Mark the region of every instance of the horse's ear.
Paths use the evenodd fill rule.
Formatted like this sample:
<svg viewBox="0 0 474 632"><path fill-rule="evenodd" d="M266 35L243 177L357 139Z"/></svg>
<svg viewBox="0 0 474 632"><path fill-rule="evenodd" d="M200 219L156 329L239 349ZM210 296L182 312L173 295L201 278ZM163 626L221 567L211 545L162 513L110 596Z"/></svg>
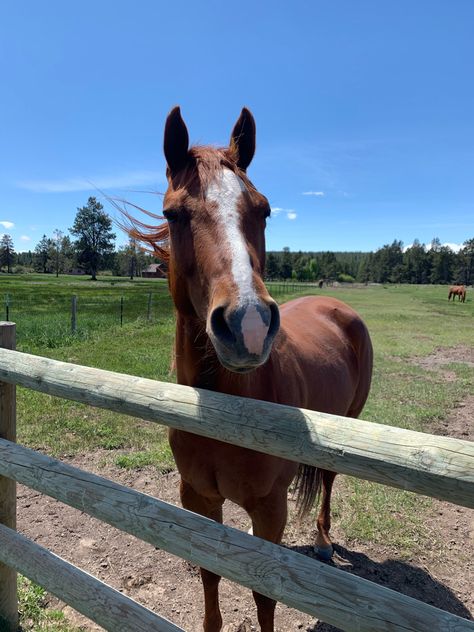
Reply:
<svg viewBox="0 0 474 632"><path fill-rule="evenodd" d="M189 138L187 129L180 112L180 107L176 106L170 112L166 120L164 136L164 154L171 173L176 173L184 167L188 159L188 154Z"/></svg>
<svg viewBox="0 0 474 632"><path fill-rule="evenodd" d="M244 107L241 112L240 116L234 127L231 135L230 146L236 157L236 161L238 166L242 171L246 171L254 156L256 144L256 127L254 118L252 114L248 109Z"/></svg>

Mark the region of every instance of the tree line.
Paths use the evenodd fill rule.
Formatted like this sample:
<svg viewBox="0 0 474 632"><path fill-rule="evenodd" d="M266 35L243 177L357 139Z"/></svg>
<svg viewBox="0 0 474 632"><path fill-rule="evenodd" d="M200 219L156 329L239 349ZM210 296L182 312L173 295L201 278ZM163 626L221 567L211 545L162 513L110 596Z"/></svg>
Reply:
<svg viewBox="0 0 474 632"><path fill-rule="evenodd" d="M467 239L458 253L440 243L439 238L434 238L428 247L417 240L408 248L403 248L403 243L397 239L373 252L291 252L288 247L279 252L271 251L267 253L266 276L267 280L291 280L311 282L325 281L430 284L474 284L474 238ZM159 261L143 251L132 238L127 245L115 250L115 235L112 231L112 221L96 198L90 197L86 206L78 208L73 225L69 230L70 236L57 229L51 237L44 235L33 251L15 253L11 236L5 234L0 240L0 270L23 272L32 270L45 273L65 274L75 272L83 272L91 275L94 280L99 270L107 270L118 276L140 276L143 269L153 262Z"/></svg>
<svg viewBox="0 0 474 632"><path fill-rule="evenodd" d="M405 249L401 241L396 240L373 252L291 252L289 248L284 248L282 252L267 252L266 276L270 280L291 280L314 282L321 280L330 281L370 283L453 284L474 285L474 238L465 241L462 248L457 253L448 247L441 244L439 238L434 238L429 247L417 240L409 247Z"/></svg>
<svg viewBox="0 0 474 632"><path fill-rule="evenodd" d="M57 229L52 236L43 235L33 251L15 253L11 236L4 234L0 241L0 270L23 272L31 271L60 274L81 273L90 274L95 281L98 271L107 270L118 276L140 276L143 269L156 260L143 251L134 240L130 239L128 244L115 250L115 235L112 231L112 219L103 211L103 207L94 197L90 197L86 206L78 208L73 225L69 230L70 236Z"/></svg>

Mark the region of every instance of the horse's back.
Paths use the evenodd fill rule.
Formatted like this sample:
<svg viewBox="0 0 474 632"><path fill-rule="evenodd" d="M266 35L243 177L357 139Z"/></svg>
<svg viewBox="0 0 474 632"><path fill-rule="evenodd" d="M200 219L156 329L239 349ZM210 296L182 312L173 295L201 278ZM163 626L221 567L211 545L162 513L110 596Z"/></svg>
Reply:
<svg viewBox="0 0 474 632"><path fill-rule="evenodd" d="M311 353L313 344L318 349L335 349L348 344L357 348L371 343L367 328L359 315L350 306L339 300L331 297L307 296L290 301L280 306L281 327L295 341L299 343Z"/></svg>
<svg viewBox="0 0 474 632"><path fill-rule="evenodd" d="M286 369L286 379L292 381L291 370L296 372L303 394L299 396L303 401L297 405L331 413L354 416L359 414L363 407L367 398L371 381L373 357L371 341L367 328L361 318L351 307L336 298L319 296L295 299L280 306L281 326L282 333L281 344L277 344L278 352Z"/></svg>

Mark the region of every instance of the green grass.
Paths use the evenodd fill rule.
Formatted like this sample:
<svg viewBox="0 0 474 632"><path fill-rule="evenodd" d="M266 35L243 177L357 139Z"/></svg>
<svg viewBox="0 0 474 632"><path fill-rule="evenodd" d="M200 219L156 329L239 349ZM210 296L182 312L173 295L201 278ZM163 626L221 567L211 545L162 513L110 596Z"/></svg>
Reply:
<svg viewBox="0 0 474 632"><path fill-rule="evenodd" d="M168 444L164 444L160 449L155 451L149 450L134 452L127 454L122 454L116 457L114 461L117 466L128 469L142 468L148 466L156 466L159 462L160 466L159 468L162 473L171 472L175 467L173 456L170 448Z"/></svg>
<svg viewBox="0 0 474 632"><path fill-rule="evenodd" d="M110 277L95 283L74 277L58 281L30 276L5 286L3 276L0 280L0 292L28 296L42 308L18 315L18 349L57 359L165 381L172 381L176 378L170 370L174 327L173 309L165 284L158 282L135 282L111 281ZM371 333L375 354L374 376L370 397L361 417L370 421L429 432L435 422L446 417L455 405L474 390L474 369L457 361L443 367L455 373L456 380L447 383L440 372L425 370L415 364L414 358L428 355L439 348L474 347L474 305L469 292L466 304L448 303L446 286L370 286L362 288L325 288L314 293L334 296L348 303L362 315ZM105 460L125 468L155 467L160 471L167 471L174 466L164 429L156 425L23 389L18 389L18 441L57 457L107 449L111 456ZM381 544L394 550L398 556L410 556L431 544L424 519L432 503L427 498L345 476L340 491L334 495L333 519L343 530L348 541ZM117 321L100 322L102 317L98 309L90 316L98 321L73 336L67 332L68 312L58 307L74 292L90 301L116 300L123 294L125 303L137 303L141 291L146 298L149 291L153 292L156 309L150 322L139 309L121 326ZM280 302L299 295L294 292L275 296Z"/></svg>
<svg viewBox="0 0 474 632"><path fill-rule="evenodd" d="M65 616L60 610L54 609L48 607L50 599L46 591L25 577L18 576L18 585L19 611L22 631L43 632L79 632L79 629L68 624Z"/></svg>
<svg viewBox="0 0 474 632"><path fill-rule="evenodd" d="M93 337L98 332L104 332L126 323L133 323L138 317L154 322L165 313L169 315L171 311L167 285L166 281L136 278L132 281L118 277L104 276L93 282L87 277L61 275L58 279L53 275L0 275L0 318L12 320L17 323L17 343L19 349L31 351L70 346ZM76 330L72 332L71 319L72 296L77 297L77 309Z"/></svg>
<svg viewBox="0 0 474 632"><path fill-rule="evenodd" d="M101 449L149 450L158 457L166 440L166 430L160 426L151 424L109 411L90 407L79 403L60 399L21 387L18 394L18 440L32 448L41 450L58 457ZM97 333L86 341L69 346L43 350L42 355L56 359L164 381L174 380L174 376L170 371L173 334L173 320L169 317L163 317L152 326L140 320L102 335ZM153 463L161 469L169 467L169 458L157 460Z"/></svg>

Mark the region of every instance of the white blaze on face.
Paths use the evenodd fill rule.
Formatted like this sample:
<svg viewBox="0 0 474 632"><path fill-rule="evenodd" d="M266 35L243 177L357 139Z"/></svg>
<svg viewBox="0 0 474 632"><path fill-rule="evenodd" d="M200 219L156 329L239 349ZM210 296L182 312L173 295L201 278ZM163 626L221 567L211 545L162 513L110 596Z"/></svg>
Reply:
<svg viewBox="0 0 474 632"><path fill-rule="evenodd" d="M264 341L268 331L268 327L264 322L255 305L260 302L255 291L249 255L241 230L238 204L242 195L246 190L244 183L235 173L228 169L223 169L215 180L208 188L206 198L217 204L217 217L222 228L221 233L225 242L225 248L230 254L232 275L239 292L238 305L246 309L242 320L242 332L245 345L250 353L257 354L262 353Z"/></svg>

